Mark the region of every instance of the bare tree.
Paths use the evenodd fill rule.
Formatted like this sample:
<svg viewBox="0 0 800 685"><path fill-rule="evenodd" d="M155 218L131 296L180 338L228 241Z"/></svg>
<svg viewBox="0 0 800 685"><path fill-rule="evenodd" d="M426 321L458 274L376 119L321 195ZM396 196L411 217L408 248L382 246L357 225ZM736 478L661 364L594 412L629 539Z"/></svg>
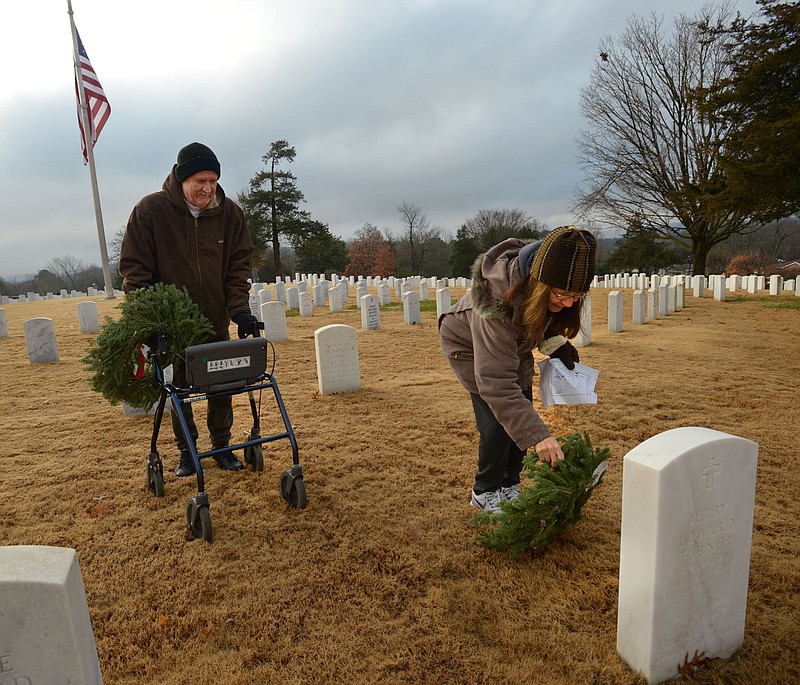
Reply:
<svg viewBox="0 0 800 685"><path fill-rule="evenodd" d="M70 255L64 255L66 256L53 258L47 265L47 270L61 280L68 290L76 289L76 283L79 277L87 268L85 264L80 260Z"/></svg>
<svg viewBox="0 0 800 685"><path fill-rule="evenodd" d="M417 275L422 273L427 251L433 242L440 238L441 228L436 226L432 227L428 218L421 208L414 204L404 201L397 209L401 217L403 227L399 239L389 235L390 240L398 256L401 268L405 267L411 275Z"/></svg>
<svg viewBox="0 0 800 685"><path fill-rule="evenodd" d="M479 250L486 250L510 237L518 237L524 239L537 238L546 231L546 225L531 217L516 207L515 209L482 209L473 217L466 220L460 233L462 238L472 241Z"/></svg>
<svg viewBox="0 0 800 685"><path fill-rule="evenodd" d="M728 134L723 123L699 109L699 95L728 75L723 39L717 32L699 29L701 22L706 27L723 26L733 13L729 5L722 3L716 6L706 6L694 20L682 14L675 20L673 35L665 37L661 20L654 13L649 20L632 17L618 42L607 38L592 73L589 86L581 90L581 111L594 130L582 133L579 142L581 167L587 172L588 188L580 192L573 207L581 218L591 218L622 229L638 225L672 241L692 254L694 273L704 273L709 249L731 236L759 229L745 215L719 209L713 199L725 186L725 176L720 166L721 148Z"/></svg>

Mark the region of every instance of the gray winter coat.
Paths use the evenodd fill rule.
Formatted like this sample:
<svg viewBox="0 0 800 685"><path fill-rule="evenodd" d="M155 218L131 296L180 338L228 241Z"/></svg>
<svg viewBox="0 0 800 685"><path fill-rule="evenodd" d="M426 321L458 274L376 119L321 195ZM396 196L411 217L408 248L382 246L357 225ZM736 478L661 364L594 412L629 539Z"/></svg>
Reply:
<svg viewBox="0 0 800 685"><path fill-rule="evenodd" d="M478 394L489 406L500 423L521 450L526 450L552 434L522 391L532 387L535 367L532 351L542 341L527 339L527 332L522 323L522 295L508 306L504 300L504 293L521 278L518 265L518 255L525 242L512 237L495 246L476 260L473 270L471 289L439 319L440 344L457 378L470 393Z"/></svg>

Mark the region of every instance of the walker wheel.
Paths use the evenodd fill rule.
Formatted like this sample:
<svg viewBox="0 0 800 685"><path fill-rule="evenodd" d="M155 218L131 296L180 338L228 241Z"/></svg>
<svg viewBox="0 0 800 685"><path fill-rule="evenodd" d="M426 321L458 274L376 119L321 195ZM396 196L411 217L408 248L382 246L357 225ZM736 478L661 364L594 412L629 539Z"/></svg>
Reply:
<svg viewBox="0 0 800 685"><path fill-rule="evenodd" d="M194 500L190 500L187 506L186 516L189 530L193 537L198 539L202 539L208 542L212 542L212 527L209 509L207 505L197 505Z"/></svg>
<svg viewBox="0 0 800 685"><path fill-rule="evenodd" d="M157 455L151 455L147 464L147 488L153 493L155 497L164 497L163 465Z"/></svg>
<svg viewBox="0 0 800 685"><path fill-rule="evenodd" d="M302 476L292 476L288 469L281 474L280 483L280 491L283 498L293 507L299 509L305 508L307 504L307 495Z"/></svg>
<svg viewBox="0 0 800 685"><path fill-rule="evenodd" d="M252 445L244 448L244 457L245 463L251 465L254 471L263 471L264 467L263 451L261 445Z"/></svg>

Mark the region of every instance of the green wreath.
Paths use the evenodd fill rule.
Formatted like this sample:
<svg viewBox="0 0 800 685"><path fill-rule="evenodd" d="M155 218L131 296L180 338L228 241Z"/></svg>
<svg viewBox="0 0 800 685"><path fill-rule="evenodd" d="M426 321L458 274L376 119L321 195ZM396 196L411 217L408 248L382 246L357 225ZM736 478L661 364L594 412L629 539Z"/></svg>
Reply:
<svg viewBox="0 0 800 685"><path fill-rule="evenodd" d="M565 457L555 469L539 461L535 451L524 459L522 478L529 483L521 488L519 497L511 501L500 503L500 513L480 512L474 515L473 523L485 530L477 536L478 541L491 549L507 551L511 558L517 558L526 551L542 549L549 544L569 526L581 519L581 510L605 472L610 454L608 449L594 449L587 434L574 433L564 438L559 437Z"/></svg>
<svg viewBox="0 0 800 685"><path fill-rule="evenodd" d="M101 331L89 346L81 362L91 374L90 386L113 404L124 402L132 407L149 408L159 399L160 389L155 381L152 365L148 363L142 368L141 345L152 345L155 334L166 332L165 353L158 355L161 367L182 362L186 347L205 342L213 336L214 330L212 325L189 296L187 291L170 284L158 283L150 287L134 290L116 307L121 313L118 321L106 316Z"/></svg>

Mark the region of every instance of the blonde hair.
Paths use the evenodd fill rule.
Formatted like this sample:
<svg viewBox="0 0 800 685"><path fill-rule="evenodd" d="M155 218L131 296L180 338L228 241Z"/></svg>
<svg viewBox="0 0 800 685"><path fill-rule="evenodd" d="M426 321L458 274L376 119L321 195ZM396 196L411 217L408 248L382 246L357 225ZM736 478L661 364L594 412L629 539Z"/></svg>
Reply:
<svg viewBox="0 0 800 685"><path fill-rule="evenodd" d="M513 309L514 300L521 297L524 301L520 304L523 322L529 340L539 343L545 338L545 334L559 334L569 338L574 338L580 330L581 314L584 300L580 299L570 307L565 307L555 314L549 311L549 298L552 287L531 276L518 280L505 294L505 304Z"/></svg>

